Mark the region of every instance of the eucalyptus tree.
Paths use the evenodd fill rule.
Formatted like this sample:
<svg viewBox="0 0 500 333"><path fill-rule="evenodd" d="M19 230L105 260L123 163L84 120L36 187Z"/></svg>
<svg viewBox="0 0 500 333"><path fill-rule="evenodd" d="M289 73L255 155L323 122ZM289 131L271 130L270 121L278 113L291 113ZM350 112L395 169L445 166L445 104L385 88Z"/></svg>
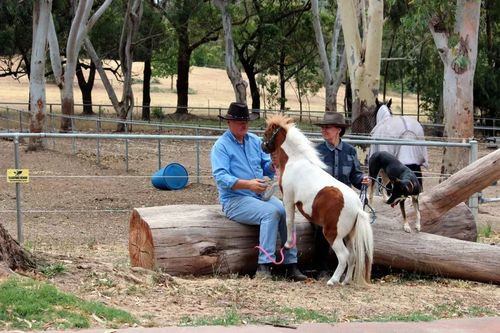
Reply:
<svg viewBox="0 0 500 333"><path fill-rule="evenodd" d="M143 0L128 0L125 17L120 40L119 54L120 62L120 66L123 78L122 97L117 111L119 119L126 120L128 116L131 116L134 108L134 97L132 87L132 69L134 46L134 39L138 32L143 11ZM118 123L117 127L117 131L125 131L125 123Z"/></svg>
<svg viewBox="0 0 500 333"><path fill-rule="evenodd" d="M286 29L286 22L290 23L289 28L298 22L294 17L299 17L310 9L310 1L258 0L246 0L237 3L237 5L232 6L234 43L235 50L241 65L247 77L252 100L252 109L260 109L260 95L258 82L258 76L262 82L269 81L266 76L279 73L280 51L282 56L287 53L282 52L284 46L290 42L285 36L295 30ZM301 51L308 42L310 36L306 36L304 45L295 45L297 53ZM286 99L281 95L280 104ZM305 52L302 57L307 60ZM278 85L285 81L279 80Z"/></svg>
<svg viewBox="0 0 500 333"><path fill-rule="evenodd" d="M32 21L33 4L32 1L2 0L0 3L0 45L3 45L0 49L0 77L10 76L17 79L25 75L30 76L30 56L32 41L32 26L28 23Z"/></svg>
<svg viewBox="0 0 500 333"><path fill-rule="evenodd" d="M482 124L490 126L495 126L495 119L500 118L500 82L500 7L497 0L485 0L483 5L482 20L480 27L479 44L479 50L475 76L474 77L474 106L479 108L482 117L487 118L482 120ZM490 131L486 135L495 135L494 131Z"/></svg>
<svg viewBox="0 0 500 333"><path fill-rule="evenodd" d="M102 59L108 59L107 66L103 69L113 74L116 79L120 81L119 63L118 58L119 40L117 37L117 31L120 31L124 21L123 6L123 1L118 1L114 0L95 24L92 30L88 31L88 36L95 46L97 52ZM90 59L84 47L77 61L76 76L82 97L83 107L83 114L88 115L94 114L93 108L92 93L96 77L97 67L94 60ZM87 78L85 77L84 68L87 73Z"/></svg>
<svg viewBox="0 0 500 333"><path fill-rule="evenodd" d="M221 29L220 21L217 8L214 8L209 0L149 0L156 6L162 9L164 14L173 27L177 37L177 80L176 84L177 92L177 107L175 113L181 117L188 113L189 72L191 56L194 50L206 43L217 40Z"/></svg>
<svg viewBox="0 0 500 333"><path fill-rule="evenodd" d="M347 65L347 60L343 45L340 45L340 32L341 26L339 13L335 16L335 20L333 25L330 50L330 58L327 54L327 47L325 42L321 23L320 12L318 4L318 0L312 0L312 19L317 47L319 52L321 66L323 73L325 92L325 112L337 111L337 98L338 90L344 78Z"/></svg>
<svg viewBox="0 0 500 333"><path fill-rule="evenodd" d="M51 16L52 0L34 0L33 7L32 49L30 65L31 70L30 83L30 132L35 133L39 133L43 131L46 108L45 71L46 53L47 39ZM41 139L31 138L28 147L29 150L34 150L43 147Z"/></svg>
<svg viewBox="0 0 500 333"><path fill-rule="evenodd" d="M353 102L352 109L352 118L356 119L363 104L372 109L375 107L375 99L378 95L380 82L380 72L383 26L383 1L379 0L369 0L365 1L351 0L338 0L338 8L341 17L342 29L346 48L349 77L350 75L351 90ZM359 23L359 16L361 19L361 26Z"/></svg>
<svg viewBox="0 0 500 333"><path fill-rule="evenodd" d="M314 34L311 20L310 5L309 1L304 4L300 1L280 1L279 5L276 9L277 13L284 12L289 12L289 18L276 22L279 33L275 36L279 44L275 49L277 61L271 68L272 74L276 73L278 78L280 97L280 110L287 110L286 103L287 99L285 85L294 81L295 76L309 68L311 64L317 66L316 60L318 52L315 42L311 37ZM303 80L310 77L302 75L301 79ZM301 83L306 84L306 82Z"/></svg>
<svg viewBox="0 0 500 333"><path fill-rule="evenodd" d="M120 101L106 73L101 60L93 44L87 35L84 39L84 43L86 51L95 65L101 79L119 120L121 120L117 125L117 131L120 132L124 131L127 117L131 115L134 107L134 97L132 89L132 63L134 47L134 40L137 34L141 21L143 9L143 0L126 0L125 14L119 41L118 54L120 64L121 76L123 81L122 86L122 95Z"/></svg>
<svg viewBox="0 0 500 333"><path fill-rule="evenodd" d="M229 0L213 0L215 4L219 9L221 13L222 23L224 34L225 56L225 65L227 73L233 87L235 95L235 101L240 103L247 104L247 97L246 90L248 83L243 79L240 71L235 62L235 58L234 45L232 31L232 21L231 16L228 10Z"/></svg>
<svg viewBox="0 0 500 333"><path fill-rule="evenodd" d="M474 113L473 92L473 86L478 50L478 39L481 1L475 0L459 0L452 2L442 0L426 1L419 0L411 3L411 16L406 24L411 24L417 28L419 24L430 30L439 56L443 66L442 100L444 116L444 135L450 139L461 140L473 137L473 117ZM441 171L444 176L454 173L468 164L468 154L464 148L445 148L444 151Z"/></svg>
<svg viewBox="0 0 500 333"><path fill-rule="evenodd" d="M142 23L139 28L136 45L135 60L144 62L142 98L142 120L150 120L151 89L152 67L152 59L154 51L158 50L163 41L167 39L167 28L162 15L148 3L145 3L144 8Z"/></svg>
<svg viewBox="0 0 500 333"><path fill-rule="evenodd" d="M450 12L435 12L428 23L444 67L443 86L444 129L446 137L455 138L474 138L473 124L474 120L473 87L478 48L478 35L481 1L475 0L456 0L454 24L448 23L446 17ZM443 157L442 174L452 174L469 164L468 157L463 148L453 148L449 149L445 148Z"/></svg>
<svg viewBox="0 0 500 333"><path fill-rule="evenodd" d="M51 13L49 23L48 38L50 49L50 57L55 79L61 93L61 111L63 115L61 121L60 130L64 132L72 131L72 125L71 116L74 115L74 99L73 82L75 77L78 60L83 40L88 33L110 4L112 0L105 0L91 16L94 0L75 0L72 3L75 7L70 29L66 40L65 57L65 65L63 71L63 63L61 58L58 39L53 19Z"/></svg>

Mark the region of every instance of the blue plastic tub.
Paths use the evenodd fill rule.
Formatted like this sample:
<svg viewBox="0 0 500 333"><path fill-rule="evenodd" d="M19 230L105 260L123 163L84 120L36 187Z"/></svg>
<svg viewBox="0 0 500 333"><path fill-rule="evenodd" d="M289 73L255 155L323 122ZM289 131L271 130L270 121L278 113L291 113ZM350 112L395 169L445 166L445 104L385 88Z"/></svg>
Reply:
<svg viewBox="0 0 500 333"><path fill-rule="evenodd" d="M163 190L176 190L183 189L187 185L188 181L188 173L185 167L178 163L171 163L166 166L155 172L151 179L151 182L154 187Z"/></svg>

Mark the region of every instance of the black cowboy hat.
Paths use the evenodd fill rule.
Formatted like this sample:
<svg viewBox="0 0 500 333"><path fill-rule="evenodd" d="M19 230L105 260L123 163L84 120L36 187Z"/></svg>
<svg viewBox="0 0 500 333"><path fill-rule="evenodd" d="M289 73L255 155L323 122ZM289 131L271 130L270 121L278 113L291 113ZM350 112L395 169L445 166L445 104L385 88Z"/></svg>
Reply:
<svg viewBox="0 0 500 333"><path fill-rule="evenodd" d="M319 126L333 126L341 128L340 136L343 136L345 132L347 127L349 127L349 126L346 122L344 117L342 113L336 112L325 112L323 119L316 123L314 123L314 125Z"/></svg>
<svg viewBox="0 0 500 333"><path fill-rule="evenodd" d="M243 121L248 121L257 119L259 115L254 113L250 114L247 105L242 103L233 102L230 105L226 115L224 116L219 115L218 117L222 119L228 120Z"/></svg>

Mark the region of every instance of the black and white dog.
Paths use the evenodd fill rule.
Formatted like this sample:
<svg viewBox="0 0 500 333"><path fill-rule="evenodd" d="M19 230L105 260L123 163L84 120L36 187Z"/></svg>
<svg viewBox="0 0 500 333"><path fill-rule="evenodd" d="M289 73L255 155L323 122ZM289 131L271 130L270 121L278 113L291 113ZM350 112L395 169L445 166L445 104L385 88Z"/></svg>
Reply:
<svg viewBox="0 0 500 333"><path fill-rule="evenodd" d="M403 219L403 228L407 233L412 231L407 221L404 202L406 198L411 197L413 206L416 214L416 230L420 232L420 216L418 198L421 191L421 186L415 174L408 167L403 164L393 155L387 152L381 151L373 154L369 160L369 175L372 179L376 179L378 175L382 178L382 182L385 187L382 191L384 201L393 207L399 203ZM369 201L372 202L373 198L373 192L374 182L372 181L369 190ZM388 194L385 190L389 190L390 197L387 198Z"/></svg>

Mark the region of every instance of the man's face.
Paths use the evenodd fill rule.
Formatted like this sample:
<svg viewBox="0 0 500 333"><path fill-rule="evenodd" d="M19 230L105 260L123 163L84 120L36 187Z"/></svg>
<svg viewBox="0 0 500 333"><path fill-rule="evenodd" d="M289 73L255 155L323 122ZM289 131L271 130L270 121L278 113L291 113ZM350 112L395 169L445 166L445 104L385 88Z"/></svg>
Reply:
<svg viewBox="0 0 500 333"><path fill-rule="evenodd" d="M245 121L227 120L228 126L230 130L237 139L242 139L247 133L249 129L249 121Z"/></svg>

